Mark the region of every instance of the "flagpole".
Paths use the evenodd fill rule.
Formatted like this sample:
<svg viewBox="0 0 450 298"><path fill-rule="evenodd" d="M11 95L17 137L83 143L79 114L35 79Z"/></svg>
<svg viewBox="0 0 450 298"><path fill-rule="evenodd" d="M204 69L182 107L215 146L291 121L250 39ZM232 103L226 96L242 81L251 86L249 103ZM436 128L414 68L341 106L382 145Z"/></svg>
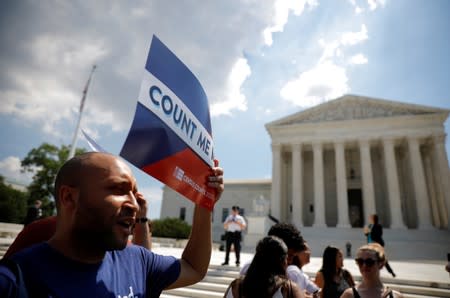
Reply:
<svg viewBox="0 0 450 298"><path fill-rule="evenodd" d="M70 150L68 159L72 158L75 154L75 151L79 133L81 120L82 118L82 114L84 107L84 102L85 102L89 86L95 69L96 69L96 65L93 65L92 69L85 87L83 91L83 95L81 101L79 111L78 120L75 132L73 138Z"/></svg>

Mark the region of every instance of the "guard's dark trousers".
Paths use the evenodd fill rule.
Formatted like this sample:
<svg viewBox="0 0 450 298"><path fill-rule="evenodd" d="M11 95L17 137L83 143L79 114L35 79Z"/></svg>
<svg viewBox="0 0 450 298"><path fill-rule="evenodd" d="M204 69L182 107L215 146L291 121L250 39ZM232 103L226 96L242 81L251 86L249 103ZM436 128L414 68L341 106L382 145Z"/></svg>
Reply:
<svg viewBox="0 0 450 298"><path fill-rule="evenodd" d="M227 232L226 235L226 252L224 265L229 263L229 256L232 243L233 244L235 252L236 258L236 265L239 265L240 263L241 238L241 234L240 230L235 232Z"/></svg>

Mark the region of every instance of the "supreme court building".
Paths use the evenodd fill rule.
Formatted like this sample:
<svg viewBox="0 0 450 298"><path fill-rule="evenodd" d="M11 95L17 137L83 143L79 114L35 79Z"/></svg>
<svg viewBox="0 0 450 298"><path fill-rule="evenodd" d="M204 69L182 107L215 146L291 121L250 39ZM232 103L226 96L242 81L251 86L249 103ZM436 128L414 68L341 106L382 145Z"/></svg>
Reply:
<svg viewBox="0 0 450 298"><path fill-rule="evenodd" d="M351 95L345 96L266 124L266 128L272 138L272 167L271 214L275 217L295 223L299 227L305 226L320 227L361 227L366 224L369 215L376 213L385 227L396 229L449 229L450 206L449 167L445 146L445 135L444 123L449 114L449 110L415 105Z"/></svg>
<svg viewBox="0 0 450 298"><path fill-rule="evenodd" d="M223 221L230 212L231 206L238 205L244 209L244 216L248 221L248 227L244 234L243 247L252 252L258 240L262 238L273 223L267 215L282 221L294 223L298 227L313 249L313 256L320 256L326 246L332 244L344 250L347 243L352 243L353 250L366 242L361 228L368 223L368 216L377 213L385 230L384 235L390 256L394 258L410 258L433 259L445 258L450 242L450 173L445 144L446 135L444 125L449 114L449 110L352 95L346 95L266 124L266 128L271 138L272 156L272 179L238 180L225 180L225 189L220 200L216 204L213 215L213 242L219 242L223 231ZM169 188L164 186L161 218L178 217L192 223L194 205Z"/></svg>

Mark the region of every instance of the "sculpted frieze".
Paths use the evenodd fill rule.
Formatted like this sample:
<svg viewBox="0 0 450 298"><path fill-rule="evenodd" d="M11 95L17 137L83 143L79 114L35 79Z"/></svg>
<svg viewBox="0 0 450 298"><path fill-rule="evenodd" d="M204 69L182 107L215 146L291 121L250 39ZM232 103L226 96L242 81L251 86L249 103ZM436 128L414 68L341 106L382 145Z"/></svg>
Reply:
<svg viewBox="0 0 450 298"><path fill-rule="evenodd" d="M361 101L354 101L352 102L338 102L326 104L322 107L318 107L317 109L311 109L299 114L297 118L290 121L291 124L300 123L332 121L355 120L389 117L412 115L417 115L431 113L430 111L423 110L405 105L390 105L383 103L377 103Z"/></svg>

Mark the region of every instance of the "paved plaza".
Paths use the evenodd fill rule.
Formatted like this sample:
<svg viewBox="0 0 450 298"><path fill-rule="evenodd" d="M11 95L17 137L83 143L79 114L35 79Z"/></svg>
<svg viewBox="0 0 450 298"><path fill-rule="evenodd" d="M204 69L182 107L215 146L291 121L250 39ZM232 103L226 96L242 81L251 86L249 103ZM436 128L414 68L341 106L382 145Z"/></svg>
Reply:
<svg viewBox="0 0 450 298"><path fill-rule="evenodd" d="M444 268L446 264L445 260L439 261L432 261L428 260L424 261L400 261L390 260L389 262L397 276L397 280L407 280L430 283L436 283L444 285L450 290L450 275ZM310 275L314 274L321 268L321 258L312 257L310 263L303 268L306 273ZM153 250L156 253L166 255L172 255L176 257L181 257L182 249L178 248L158 247L154 247ZM344 261L344 266L356 277L360 276L359 271L353 259L347 258ZM220 265L224 260L225 252L217 250L214 250L210 262L213 265ZM249 253L241 253L241 265L252 260L253 254ZM386 270L382 270L382 277L391 278L391 276ZM231 252L230 257L230 265L233 265L235 261L234 256L234 252Z"/></svg>

